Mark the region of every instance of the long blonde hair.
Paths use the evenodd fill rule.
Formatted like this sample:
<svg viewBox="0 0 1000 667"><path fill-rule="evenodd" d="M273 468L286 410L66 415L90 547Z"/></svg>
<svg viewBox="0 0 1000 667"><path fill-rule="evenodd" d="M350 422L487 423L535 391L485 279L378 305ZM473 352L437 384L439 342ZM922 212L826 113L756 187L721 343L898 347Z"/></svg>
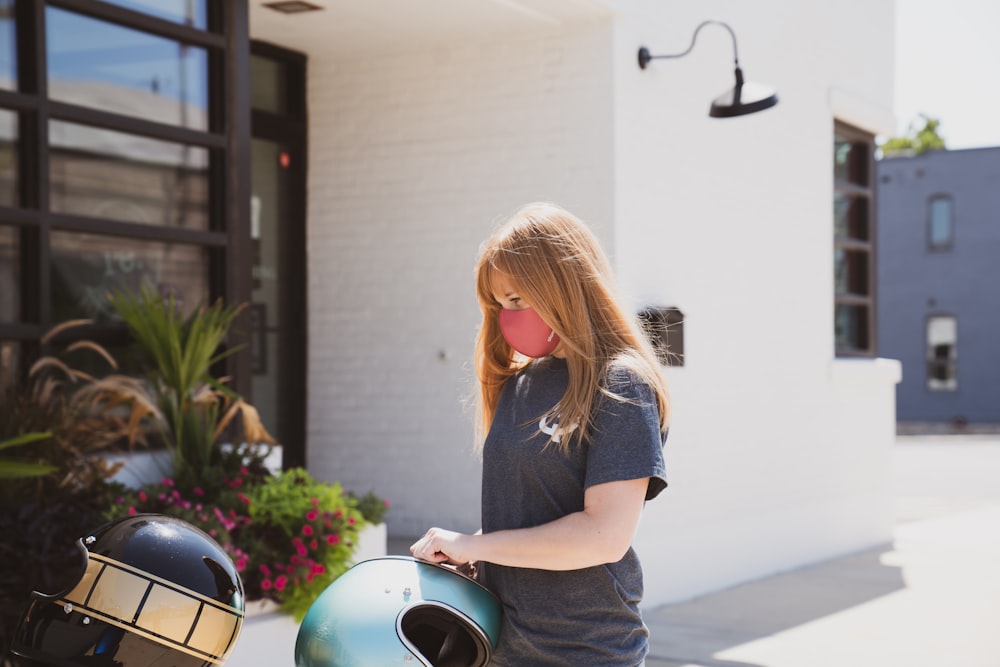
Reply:
<svg viewBox="0 0 1000 667"><path fill-rule="evenodd" d="M601 394L615 398L604 383L612 364L625 366L653 389L658 403L661 431L667 428L669 413L668 391L654 353L636 318L622 306L609 262L593 232L573 214L550 203L532 203L519 210L482 245L476 268L476 288L483 319L476 342L475 362L480 388L477 419L477 443L481 446L492 421L504 383L528 363L505 341L499 326L500 304L494 299L497 276L507 277L516 287L518 292L560 337L568 368L569 383L563 398L546 414L558 416L559 425L549 440L567 448L574 439L587 437L595 404Z"/></svg>

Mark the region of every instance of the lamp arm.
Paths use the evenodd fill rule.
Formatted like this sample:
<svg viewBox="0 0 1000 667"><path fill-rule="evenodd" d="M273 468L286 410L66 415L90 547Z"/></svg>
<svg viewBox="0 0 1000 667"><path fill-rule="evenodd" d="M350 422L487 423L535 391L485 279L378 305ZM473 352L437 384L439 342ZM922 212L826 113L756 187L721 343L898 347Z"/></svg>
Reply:
<svg viewBox="0 0 1000 667"><path fill-rule="evenodd" d="M645 56L640 56L641 60L663 59L678 58L688 55L693 49L695 45L697 37L702 28L710 24L718 25L724 27L729 33L732 40L734 52L734 62L736 67L739 68L738 52L737 48L736 35L730 26L725 22L713 20L706 20L699 24L694 31L690 45L685 51L676 54L652 55L647 52ZM640 65L644 68L644 63Z"/></svg>

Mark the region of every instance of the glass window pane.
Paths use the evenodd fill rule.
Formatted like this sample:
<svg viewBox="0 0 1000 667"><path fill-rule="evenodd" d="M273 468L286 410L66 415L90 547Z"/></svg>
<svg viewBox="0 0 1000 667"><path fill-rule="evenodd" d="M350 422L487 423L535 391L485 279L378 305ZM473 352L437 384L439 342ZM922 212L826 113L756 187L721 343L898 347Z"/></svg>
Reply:
<svg viewBox="0 0 1000 667"><path fill-rule="evenodd" d="M20 310L20 253L19 232L17 228L9 226L0 226L0 321L14 322L19 320Z"/></svg>
<svg viewBox="0 0 1000 667"><path fill-rule="evenodd" d="M17 149L18 133L17 115L12 112L0 110L0 206L17 206L19 202L18 191L19 174Z"/></svg>
<svg viewBox="0 0 1000 667"><path fill-rule="evenodd" d="M946 248L951 246L953 238L953 215L952 200L947 197L936 197L930 200L929 214L928 241L931 248Z"/></svg>
<svg viewBox="0 0 1000 667"><path fill-rule="evenodd" d="M865 352L870 350L868 336L868 307L861 305L855 305L837 304L835 311L835 333L836 345L838 352L852 351Z"/></svg>
<svg viewBox="0 0 1000 667"><path fill-rule="evenodd" d="M17 82L16 34L14 20L14 0L0 0L0 89L16 89Z"/></svg>
<svg viewBox="0 0 1000 667"><path fill-rule="evenodd" d="M53 121L50 125L51 156L50 161L50 207L51 211L146 224L207 230L209 217L208 182L208 149L161 141L123 133L63 122Z"/></svg>
<svg viewBox="0 0 1000 667"><path fill-rule="evenodd" d="M20 367L20 345L14 341L0 341L0 391L4 391L11 386L18 376Z"/></svg>
<svg viewBox="0 0 1000 667"><path fill-rule="evenodd" d="M839 248L835 250L835 286L837 295L869 295L869 289L868 252L861 250L847 250Z"/></svg>
<svg viewBox="0 0 1000 667"><path fill-rule="evenodd" d="M184 24L203 30L207 28L206 11L206 0L103 0L106 2L166 20Z"/></svg>
<svg viewBox="0 0 1000 667"><path fill-rule="evenodd" d="M53 99L200 130L207 130L207 54L204 48L185 45L172 40L93 19L49 6L46 11L48 78L49 93Z"/></svg>
<svg viewBox="0 0 1000 667"><path fill-rule="evenodd" d="M115 319L107 298L107 293L122 290L138 291L143 286L154 288L164 295L172 294L185 313L208 299L208 250L197 246L66 232L52 232L52 317L55 322L84 317L106 322Z"/></svg>
<svg viewBox="0 0 1000 667"><path fill-rule="evenodd" d="M260 56L255 55L251 57L251 104L253 108L277 114L287 114L287 94L286 82L287 78L286 67L284 63Z"/></svg>
<svg viewBox="0 0 1000 667"><path fill-rule="evenodd" d="M853 141L839 134L835 134L834 141L834 177L836 181L862 185L870 185L868 176L869 162L869 146L865 143L858 141Z"/></svg>
<svg viewBox="0 0 1000 667"><path fill-rule="evenodd" d="M870 240L867 199L848 195L841 193L834 193L835 235L836 239Z"/></svg>
<svg viewBox="0 0 1000 667"><path fill-rule="evenodd" d="M929 389L950 391L957 389L957 374L956 370L957 350L957 323L955 318L951 316L935 316L929 318L927 324L927 353L928 371L927 380Z"/></svg>

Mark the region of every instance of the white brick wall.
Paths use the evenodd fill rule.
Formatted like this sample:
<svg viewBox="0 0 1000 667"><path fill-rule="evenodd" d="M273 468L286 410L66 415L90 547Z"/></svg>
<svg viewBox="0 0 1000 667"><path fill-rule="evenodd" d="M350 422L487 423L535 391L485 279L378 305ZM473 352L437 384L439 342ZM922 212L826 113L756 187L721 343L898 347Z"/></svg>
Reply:
<svg viewBox="0 0 1000 667"><path fill-rule="evenodd" d="M595 224L635 305L678 305L684 312L688 366L668 372L677 411L667 451L671 488L647 509L636 545L647 566L647 604L676 600L872 545L890 538L888 452L892 443L894 366L864 361L847 365L832 358L832 130L835 117L877 131L892 114L892 50L880 36L891 35L891 1L805 4L781 2L606 0L617 16L484 37L482 31L434 46L427 41L348 56L334 45L309 45L309 465L313 473L362 493L372 488L392 502L388 528L394 537L420 534L431 523L469 531L479 527L479 464L471 452L471 416L461 405L475 384L469 359L479 315L471 282L476 249L496 221L525 202L543 198L561 203ZM662 54L686 49L695 26L706 17L727 20L736 30L746 77L776 86L781 104L759 115L729 120L707 118L708 102L732 84L731 43L721 28L706 28L689 58L656 62L642 73L634 61L640 44Z"/></svg>
<svg viewBox="0 0 1000 667"><path fill-rule="evenodd" d="M576 26L373 59L324 59L322 52L311 54L309 64L310 161L309 204L309 468L320 477L339 480L360 493L372 488L393 503L388 522L394 534L419 534L433 523L469 530L479 527L479 465L472 453L472 420L462 402L472 390L471 352L479 315L471 278L477 247L499 219L530 200L554 200L609 228L612 205L612 158L610 25L585 22Z"/></svg>

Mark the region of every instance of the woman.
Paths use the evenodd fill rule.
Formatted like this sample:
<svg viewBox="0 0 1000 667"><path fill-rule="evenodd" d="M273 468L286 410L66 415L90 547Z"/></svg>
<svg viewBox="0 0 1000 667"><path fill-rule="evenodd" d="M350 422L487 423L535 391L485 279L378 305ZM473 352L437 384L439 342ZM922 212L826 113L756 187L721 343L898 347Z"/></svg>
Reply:
<svg viewBox="0 0 1000 667"><path fill-rule="evenodd" d="M519 211L484 244L476 268L477 293L484 319L474 348L479 381L478 423L483 457L482 530L473 536L432 527L410 550L416 558L477 569L477 578L504 603L504 621L492 664L519 667L569 666L634 667L642 664L648 648L648 632L637 609L642 595L642 570L631 544L643 505L666 487L662 448L667 429L668 397L656 359L637 322L617 296L609 264L594 234L572 214L550 204L532 204Z"/></svg>

